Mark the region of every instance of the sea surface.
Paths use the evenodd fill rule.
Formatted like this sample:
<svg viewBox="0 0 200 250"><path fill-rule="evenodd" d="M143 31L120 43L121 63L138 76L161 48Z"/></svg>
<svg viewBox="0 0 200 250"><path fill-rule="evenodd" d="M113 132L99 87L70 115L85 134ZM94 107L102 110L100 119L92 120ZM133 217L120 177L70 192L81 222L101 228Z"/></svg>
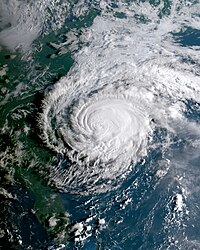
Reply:
<svg viewBox="0 0 200 250"><path fill-rule="evenodd" d="M1 0L0 5L0 195L0 249L69 250L77 249L89 250L200 250L200 121L200 2L185 0L58 0Z"/></svg>

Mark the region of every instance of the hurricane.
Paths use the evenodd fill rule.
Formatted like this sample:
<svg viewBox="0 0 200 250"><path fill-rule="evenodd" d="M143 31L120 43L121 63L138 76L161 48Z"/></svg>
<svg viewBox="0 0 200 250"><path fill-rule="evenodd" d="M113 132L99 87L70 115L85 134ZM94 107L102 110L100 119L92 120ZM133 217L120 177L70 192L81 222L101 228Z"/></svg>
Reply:
<svg viewBox="0 0 200 250"><path fill-rule="evenodd" d="M130 166L134 164L144 153L151 129L151 117L149 117L148 109L146 99L142 105L138 104L141 100L136 93L131 94L121 93L121 88L117 89L115 88L111 89L104 86L103 90L98 89L88 93L84 94L76 100L67 98L69 89L58 86L45 100L43 107L44 111L41 116L40 123L43 134L42 138L48 147L67 158L72 162L72 166L68 169L64 169L60 163L61 170L56 169L57 173L55 172L56 183L61 185L64 189L68 190L85 189L86 192L98 191L104 191L115 184L116 180L122 178L129 170ZM67 79L63 79L64 85Z"/></svg>
<svg viewBox="0 0 200 250"><path fill-rule="evenodd" d="M0 127L1 184L0 191L3 209L0 214L4 220L0 224L0 247L8 246L14 249L74 249L171 250L200 249L199 198L200 94L200 26L200 1L180 0L167 1L131 0L86 0L76 1L54 0L7 1L3 0L0 4L0 108L1 112Z"/></svg>
<svg viewBox="0 0 200 250"><path fill-rule="evenodd" d="M66 191L83 193L94 192L104 192L117 186L125 177L139 160L146 155L151 144L151 135L156 127L161 127L171 131L175 130L184 120L182 113L184 109L184 99L190 99L199 100L199 81L198 70L187 64L182 63L184 57L193 57L195 48L191 48L186 51L177 46L171 34L174 30L181 29L184 19L173 25L167 25L171 30L165 30L165 23L175 22L171 16L162 21L143 25L138 27L137 21L132 18L114 20L105 14L101 17L96 17L92 26L86 30L81 39L89 41L89 45L75 55L76 64L67 75L54 85L52 90L48 91L42 103L43 112L39 116L39 125L42 133L41 138L47 147L61 155L60 163L52 169L51 175L57 185ZM68 160L72 163L70 167L66 164ZM196 55L195 60L199 60Z"/></svg>

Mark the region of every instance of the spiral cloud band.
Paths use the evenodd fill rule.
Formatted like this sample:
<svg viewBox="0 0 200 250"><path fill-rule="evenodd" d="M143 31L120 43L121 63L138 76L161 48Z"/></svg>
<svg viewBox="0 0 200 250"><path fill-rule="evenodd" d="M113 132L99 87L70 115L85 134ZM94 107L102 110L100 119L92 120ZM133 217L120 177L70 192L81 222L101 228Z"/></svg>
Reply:
<svg viewBox="0 0 200 250"><path fill-rule="evenodd" d="M179 46L172 36L173 32L177 32L183 28L186 22L192 26L195 23L190 20L190 15L186 15L184 9L175 21L177 15L173 13L159 22L146 23L138 26L137 21L131 16L126 19L113 19L108 15L96 17L91 28L86 29L81 39L89 44L74 55L76 63L67 76L60 79L46 95L43 102L42 111L38 119L41 130L41 137L46 146L62 156L60 162L50 170L50 174L56 185L67 192L79 193L102 192L117 187L130 171L132 166L148 152L148 147L151 143L152 134L155 127L161 127L171 132L178 130L187 124L183 114L185 101L191 99L195 102L199 102L200 91L199 84L199 68L193 66L193 61L200 66L198 47L187 48ZM148 14L156 19L155 9L149 9ZM191 8L191 12L195 13L196 9ZM192 59L185 63L188 58Z"/></svg>
<svg viewBox="0 0 200 250"><path fill-rule="evenodd" d="M58 167L59 171L54 172L54 178L57 184L62 186L66 190L74 192L89 192L94 191L101 192L107 190L112 186L116 186L120 179L124 178L133 164L144 154L148 140L148 136L151 132L150 119L147 113L148 108L140 104L140 101L135 94L130 95L122 94L116 89L111 89L97 90L82 98L80 96L77 101L68 99L69 86L60 92L61 88L57 86L55 89L44 102L44 112L41 116L40 122L42 122L43 134L42 138L48 147L61 154L66 156L71 163L67 168L63 162ZM66 79L61 80L66 82Z"/></svg>
<svg viewBox="0 0 200 250"><path fill-rule="evenodd" d="M117 99L106 97L106 99L98 100L98 99L78 106L72 113L71 118L71 133L67 136L70 146L82 154L89 156L90 159L94 160L100 157L104 161L108 161L112 159L116 159L120 154L125 155L126 153L130 154L130 151L137 152L142 142L141 138L146 128L145 116L129 98L129 100L123 99ZM82 137L75 139L74 134Z"/></svg>

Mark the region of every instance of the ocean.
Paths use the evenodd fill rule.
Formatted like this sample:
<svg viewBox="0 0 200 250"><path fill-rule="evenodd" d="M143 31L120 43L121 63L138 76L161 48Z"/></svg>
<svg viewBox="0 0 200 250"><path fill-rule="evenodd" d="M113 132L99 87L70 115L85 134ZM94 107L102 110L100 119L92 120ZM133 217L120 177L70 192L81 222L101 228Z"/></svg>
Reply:
<svg viewBox="0 0 200 250"><path fill-rule="evenodd" d="M7 1L0 2L0 149L1 194L0 249L41 249L128 250L200 250L199 200L200 148L200 1L136 0L95 0L67 1L63 0Z"/></svg>

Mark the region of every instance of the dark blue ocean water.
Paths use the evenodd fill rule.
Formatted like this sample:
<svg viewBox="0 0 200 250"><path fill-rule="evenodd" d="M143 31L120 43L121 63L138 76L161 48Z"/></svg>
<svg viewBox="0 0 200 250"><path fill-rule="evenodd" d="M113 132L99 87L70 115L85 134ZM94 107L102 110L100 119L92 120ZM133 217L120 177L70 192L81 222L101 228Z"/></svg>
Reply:
<svg viewBox="0 0 200 250"><path fill-rule="evenodd" d="M63 27L46 35L42 34L33 43L34 50L31 59L21 55L21 51L11 52L4 45L0 51L0 62L1 70L6 68L6 74L0 75L1 104L0 109L1 141L0 145L1 153L1 200L0 249L48 249L119 250L139 250L168 249L173 250L200 249L199 198L200 155L198 145L192 148L190 143L199 141L199 133L182 129L175 134L157 126L153 134L151 144L146 155L135 165L119 187L101 194L93 193L86 195L63 193L48 177L51 171L51 167L61 156L56 154L47 148L39 137L40 131L38 127L38 114L41 110L41 104L45 94L52 89L55 83L70 70L74 63L73 54L86 45L80 41L75 52L60 53L60 47L56 50L51 43L61 43L65 41L65 35L67 31L77 28L81 32L81 28L91 26L94 18L100 14L100 10L93 4L91 10L83 17L79 18L73 13L67 18ZM200 46L199 30L188 27L183 31L172 34L175 41L182 47ZM184 100L185 108L183 115L189 121L199 125L200 111L200 104L192 100ZM183 63L199 67L195 58L182 57ZM164 6L161 10L160 15L167 15L169 11L170 1L164 1ZM178 210L178 193L182 198L182 208ZM50 218L56 219L57 226L51 226ZM110 6L115 9L116 1L111 1ZM141 15L139 19L143 24L147 21ZM192 187L189 194L185 192L187 186ZM122 18L126 18L123 13L114 13ZM150 4L158 5L160 1Z"/></svg>

